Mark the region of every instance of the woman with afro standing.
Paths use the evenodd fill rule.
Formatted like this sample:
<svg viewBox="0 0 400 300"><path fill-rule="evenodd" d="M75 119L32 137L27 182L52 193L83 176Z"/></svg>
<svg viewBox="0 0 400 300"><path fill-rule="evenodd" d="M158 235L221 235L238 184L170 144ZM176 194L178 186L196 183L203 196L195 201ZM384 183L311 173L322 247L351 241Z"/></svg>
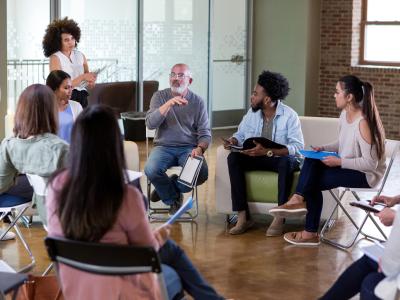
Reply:
<svg viewBox="0 0 400 300"><path fill-rule="evenodd" d="M88 96L87 87L93 87L96 80L96 74L89 71L87 60L83 53L76 49L77 46L80 40L81 31L77 23L73 20L66 17L63 19L54 21L48 25L42 42L44 55L50 59L49 65L50 71L57 70L61 70L67 73L71 76L73 89L71 99L72 99L78 102L85 108L88 104L87 98Z"/></svg>

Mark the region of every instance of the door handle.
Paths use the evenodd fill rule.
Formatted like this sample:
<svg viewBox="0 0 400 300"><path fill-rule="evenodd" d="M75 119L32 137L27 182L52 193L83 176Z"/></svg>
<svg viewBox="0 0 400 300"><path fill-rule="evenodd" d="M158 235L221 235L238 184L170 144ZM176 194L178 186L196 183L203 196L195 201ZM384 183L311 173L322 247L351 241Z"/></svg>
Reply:
<svg viewBox="0 0 400 300"><path fill-rule="evenodd" d="M240 65L244 62L249 60L245 59L244 60L244 56L239 54L235 54L237 55L231 55L233 56L229 59L212 60L214 61L212 62L229 62L234 63L238 65Z"/></svg>

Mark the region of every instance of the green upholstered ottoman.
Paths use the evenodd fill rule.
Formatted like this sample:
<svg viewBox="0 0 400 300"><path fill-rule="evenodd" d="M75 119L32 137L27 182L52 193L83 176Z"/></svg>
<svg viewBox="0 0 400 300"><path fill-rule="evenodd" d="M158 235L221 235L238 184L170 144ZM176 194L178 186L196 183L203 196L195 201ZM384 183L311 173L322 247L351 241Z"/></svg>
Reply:
<svg viewBox="0 0 400 300"><path fill-rule="evenodd" d="M278 203L278 174L274 172L266 171L249 171L245 173L246 179L246 186L247 190L248 202L276 203ZM291 194L294 193L298 180L300 171L295 172L291 192Z"/></svg>

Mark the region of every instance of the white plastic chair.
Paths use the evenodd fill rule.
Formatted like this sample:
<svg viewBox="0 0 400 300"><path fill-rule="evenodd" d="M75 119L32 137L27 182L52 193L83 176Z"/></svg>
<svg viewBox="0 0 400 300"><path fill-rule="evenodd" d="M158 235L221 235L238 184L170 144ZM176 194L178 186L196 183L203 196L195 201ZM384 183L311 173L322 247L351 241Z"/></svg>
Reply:
<svg viewBox="0 0 400 300"><path fill-rule="evenodd" d="M152 206L152 201L150 201L151 189L151 183L149 179L147 179L147 189L148 209L149 219L155 221L164 221L168 219L168 215L166 216L160 216L165 215L169 213L169 208L163 207L156 207ZM186 212L186 213L176 221L193 221L198 215L198 197L197 180L197 176L194 182L194 186L192 190L191 195L193 198L195 203L194 208L190 211ZM146 158L148 159L150 151L150 145L149 139L154 139L156 130L151 130L146 127ZM173 166L166 171L170 174L175 174L179 175L183 167L177 166Z"/></svg>
<svg viewBox="0 0 400 300"><path fill-rule="evenodd" d="M350 191L357 201L360 201L360 196L356 193L365 192L374 193L374 195L379 196L382 192L384 188L392 166L400 145L400 141L392 140L387 139L385 143L385 153L387 165L384 175L379 184L378 184L373 188L345 188L343 192L338 196L333 193L332 190L330 192L333 198L337 202L330 216L325 223L320 233L321 241L342 249L347 249L352 247L360 234L366 238L381 241L387 240L387 237L373 217L370 212L365 211L366 214L361 223L361 225L357 225L356 221L351 216L347 209L342 203L343 196ZM333 215L339 207L340 207L356 229L358 230L349 244L343 244L328 238L325 235L330 226L329 225ZM368 219L370 219L383 237L382 239L366 234L362 230L365 224Z"/></svg>

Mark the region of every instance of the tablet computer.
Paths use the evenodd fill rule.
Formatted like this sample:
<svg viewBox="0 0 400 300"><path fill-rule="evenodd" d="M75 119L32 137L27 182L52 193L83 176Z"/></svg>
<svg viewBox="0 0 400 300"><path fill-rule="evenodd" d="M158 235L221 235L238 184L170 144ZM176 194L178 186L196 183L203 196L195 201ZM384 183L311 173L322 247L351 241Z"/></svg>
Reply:
<svg viewBox="0 0 400 300"><path fill-rule="evenodd" d="M367 200L367 201L362 200L360 201L356 201L348 203L352 206L358 207L364 210L375 213L379 213L381 211L385 208L386 208L386 205L382 203L374 203L376 204L372 206L371 204L371 200Z"/></svg>
<svg viewBox="0 0 400 300"><path fill-rule="evenodd" d="M192 188L194 185L200 171L204 158L201 156L191 157L190 154L187 158L185 163L178 178L178 182Z"/></svg>

